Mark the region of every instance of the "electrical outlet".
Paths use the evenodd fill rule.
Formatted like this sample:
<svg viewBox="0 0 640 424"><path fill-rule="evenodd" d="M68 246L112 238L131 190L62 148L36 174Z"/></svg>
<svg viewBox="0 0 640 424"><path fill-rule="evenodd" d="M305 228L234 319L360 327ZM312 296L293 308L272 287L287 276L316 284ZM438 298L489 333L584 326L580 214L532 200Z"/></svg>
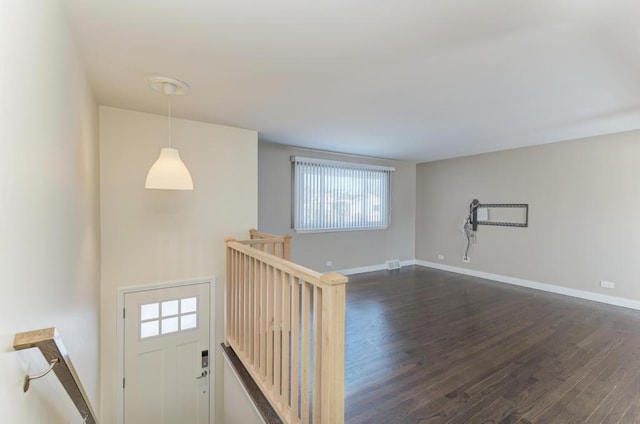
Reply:
<svg viewBox="0 0 640 424"><path fill-rule="evenodd" d="M444 260L445 258L445 256L441 254L438 254L437 256L438 260Z"/></svg>
<svg viewBox="0 0 640 424"><path fill-rule="evenodd" d="M470 257L464 257L463 256L462 261L465 263L470 263Z"/></svg>
<svg viewBox="0 0 640 424"><path fill-rule="evenodd" d="M333 266L333 262L329 260L330 261L326 261L326 266L329 267Z"/></svg>
<svg viewBox="0 0 640 424"><path fill-rule="evenodd" d="M614 289L615 287L615 286L614 282L607 281L603 280L601 280L600 285L601 287L610 289Z"/></svg>

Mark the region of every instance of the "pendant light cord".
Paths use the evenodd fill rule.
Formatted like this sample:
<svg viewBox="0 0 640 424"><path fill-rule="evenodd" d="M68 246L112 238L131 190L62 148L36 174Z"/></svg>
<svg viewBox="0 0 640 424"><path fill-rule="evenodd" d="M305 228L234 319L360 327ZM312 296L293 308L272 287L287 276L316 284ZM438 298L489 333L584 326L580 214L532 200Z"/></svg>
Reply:
<svg viewBox="0 0 640 424"><path fill-rule="evenodd" d="M169 147L172 148L172 136L171 117L171 99L172 95L170 93L168 96L168 121L169 135L168 133L169 139Z"/></svg>

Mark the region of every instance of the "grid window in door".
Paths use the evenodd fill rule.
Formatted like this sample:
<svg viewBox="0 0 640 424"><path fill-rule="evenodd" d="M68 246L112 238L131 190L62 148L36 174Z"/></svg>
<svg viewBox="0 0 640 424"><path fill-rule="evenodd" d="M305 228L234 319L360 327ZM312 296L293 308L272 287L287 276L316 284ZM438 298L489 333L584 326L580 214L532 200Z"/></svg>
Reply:
<svg viewBox="0 0 640 424"><path fill-rule="evenodd" d="M198 328L197 307L197 297L190 297L181 299L174 299L146 304L140 305L140 339L142 339Z"/></svg>

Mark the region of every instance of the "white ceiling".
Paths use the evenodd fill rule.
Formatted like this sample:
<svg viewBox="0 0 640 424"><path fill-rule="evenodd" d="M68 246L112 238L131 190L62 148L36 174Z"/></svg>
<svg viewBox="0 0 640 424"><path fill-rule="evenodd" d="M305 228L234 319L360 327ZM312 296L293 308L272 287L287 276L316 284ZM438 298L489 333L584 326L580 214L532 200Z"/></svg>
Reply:
<svg viewBox="0 0 640 424"><path fill-rule="evenodd" d="M62 0L100 105L166 114L166 101L146 85L146 77L160 74L187 81L192 87L191 95L174 100L174 116L258 130L261 140L318 149L420 162L640 128L640 0L269 0Z"/></svg>

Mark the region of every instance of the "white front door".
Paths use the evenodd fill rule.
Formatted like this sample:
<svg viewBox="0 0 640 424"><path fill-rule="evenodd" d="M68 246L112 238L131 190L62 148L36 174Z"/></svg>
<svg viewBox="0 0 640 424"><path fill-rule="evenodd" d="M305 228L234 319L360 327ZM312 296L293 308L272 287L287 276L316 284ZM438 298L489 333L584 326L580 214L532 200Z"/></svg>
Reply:
<svg viewBox="0 0 640 424"><path fill-rule="evenodd" d="M124 410L125 424L209 424L210 378L209 358L214 358L209 343L210 287L208 283L190 285L126 293L124 297Z"/></svg>

